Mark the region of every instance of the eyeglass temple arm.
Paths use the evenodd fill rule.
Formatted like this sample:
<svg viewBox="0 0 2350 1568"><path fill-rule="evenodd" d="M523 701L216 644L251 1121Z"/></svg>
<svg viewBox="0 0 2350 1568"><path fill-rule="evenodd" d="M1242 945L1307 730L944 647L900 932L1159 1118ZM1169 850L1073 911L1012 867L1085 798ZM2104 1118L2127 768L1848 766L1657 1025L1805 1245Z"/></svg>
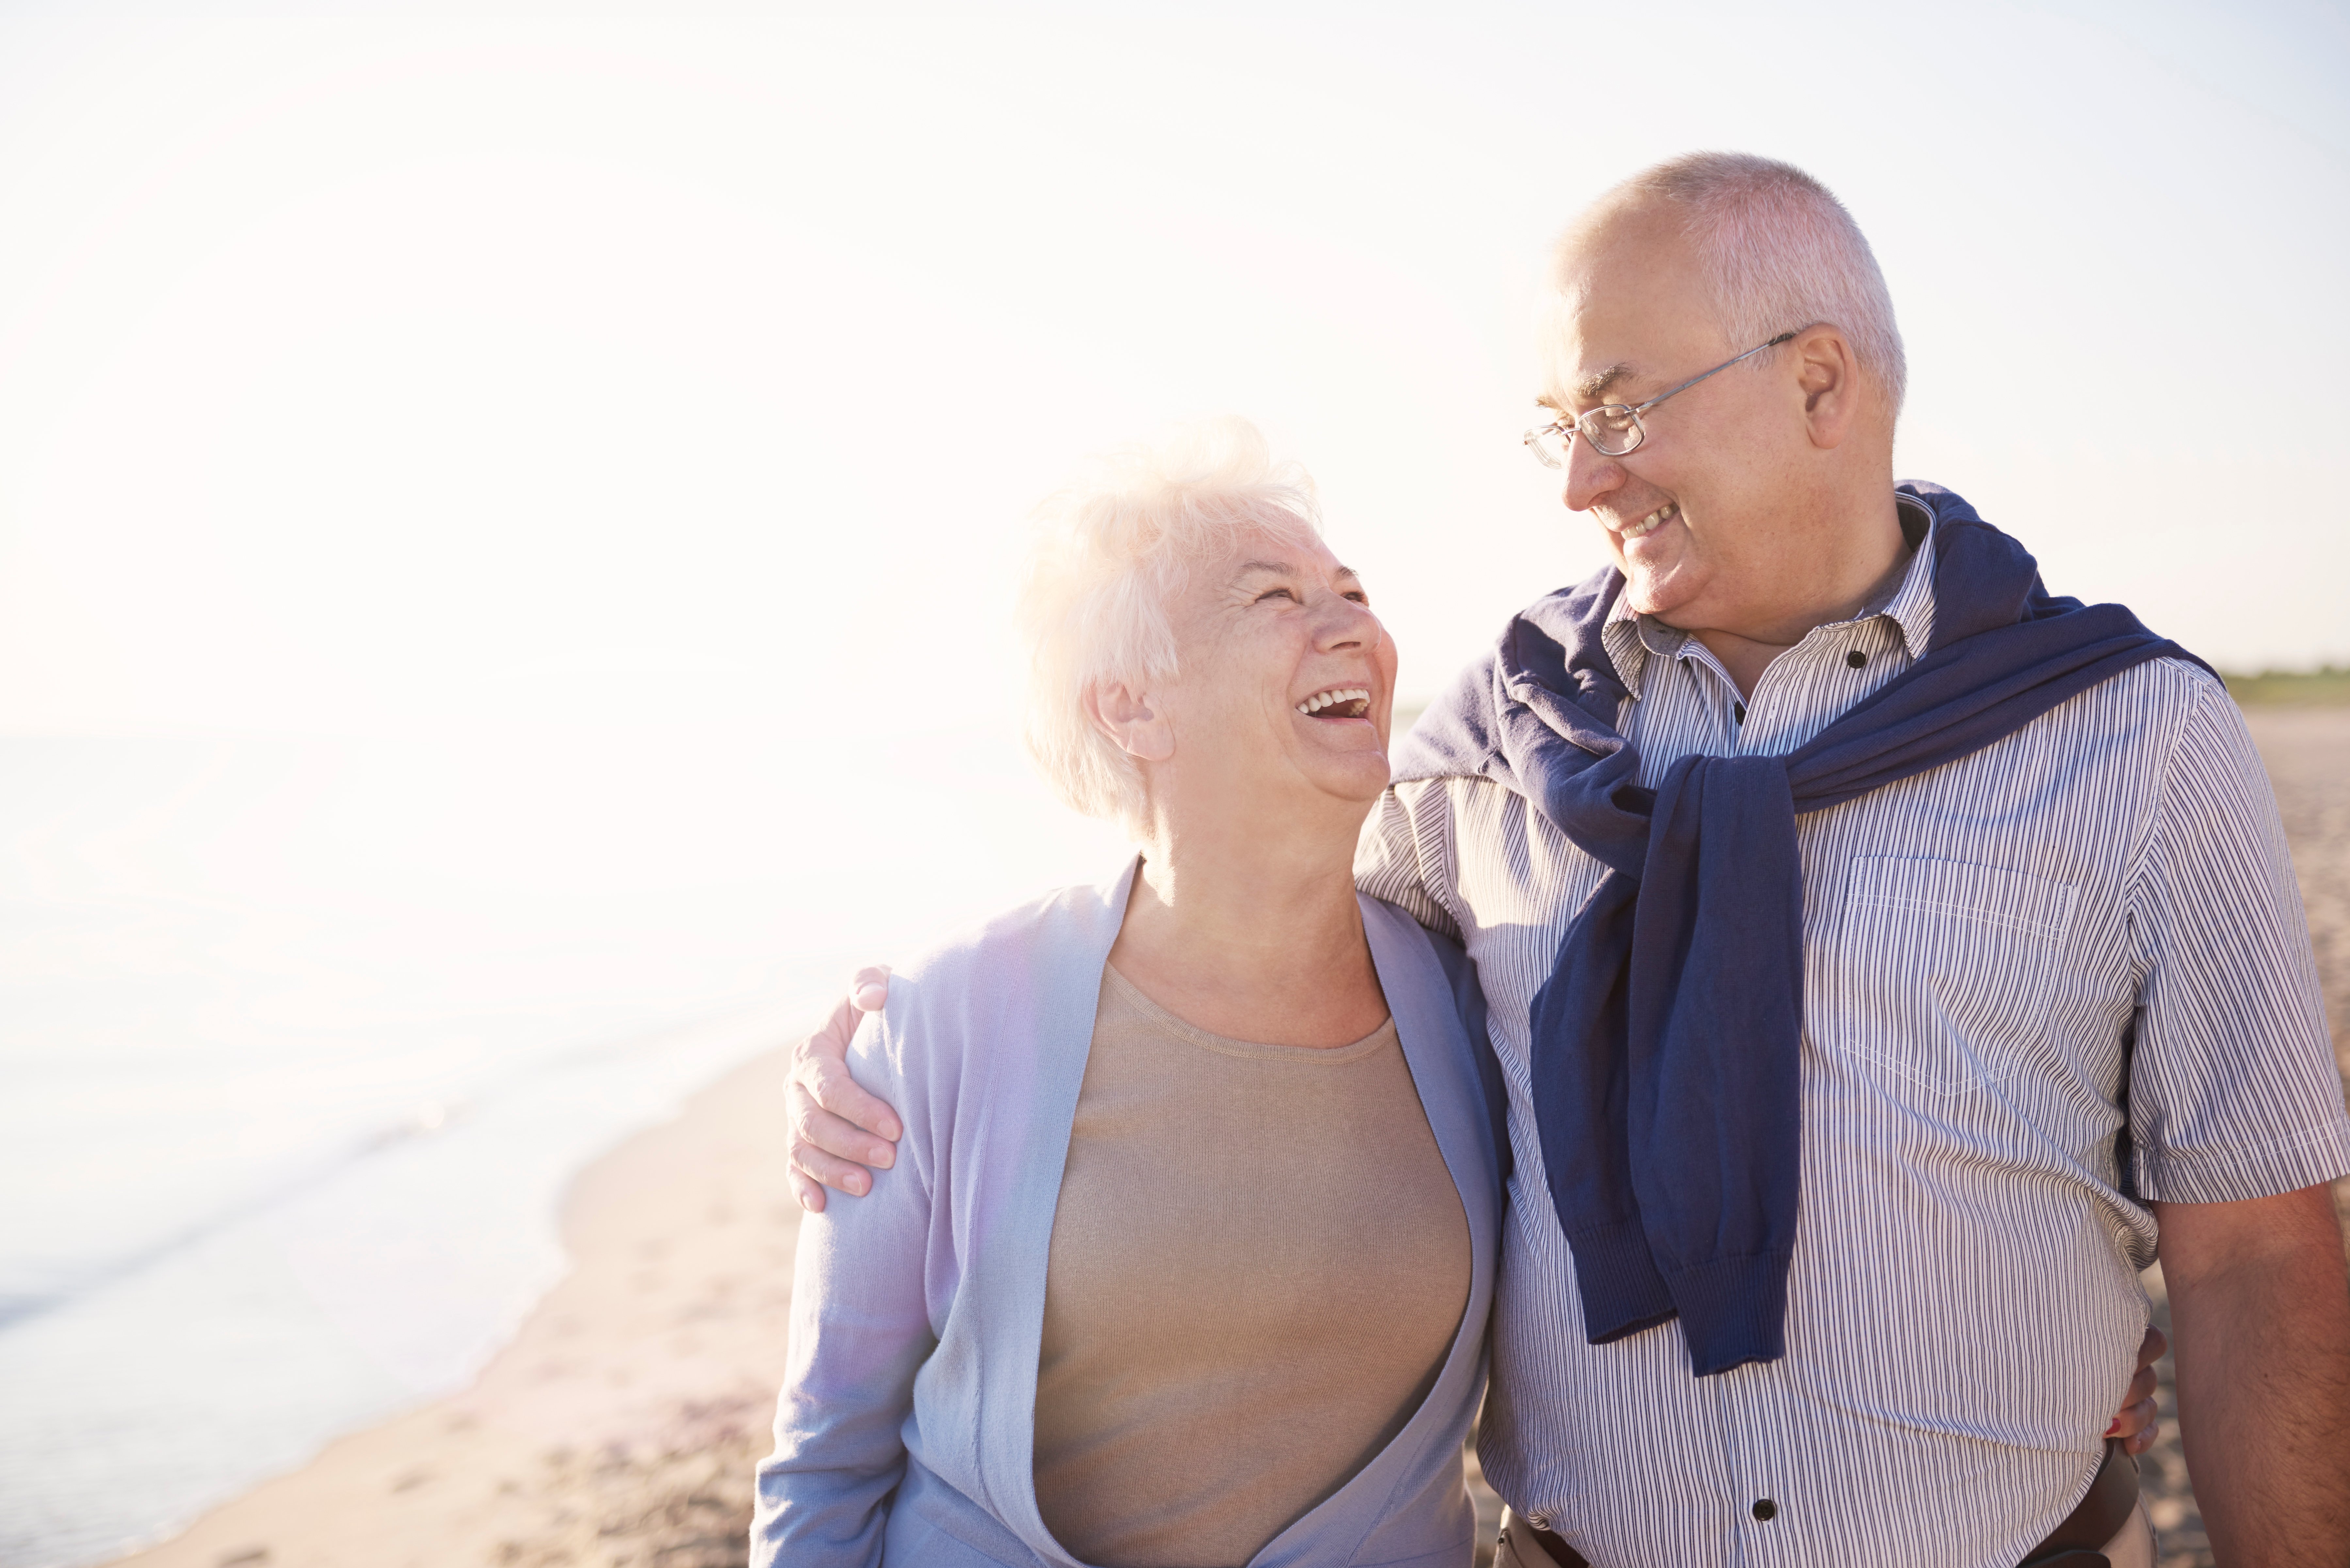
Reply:
<svg viewBox="0 0 2350 1568"><path fill-rule="evenodd" d="M1663 392L1633 409L1635 414L1644 412L1665 400L1714 375L1729 369L1757 353L1790 341L1799 335L1797 331L1790 330L1752 348L1718 366Z"/></svg>

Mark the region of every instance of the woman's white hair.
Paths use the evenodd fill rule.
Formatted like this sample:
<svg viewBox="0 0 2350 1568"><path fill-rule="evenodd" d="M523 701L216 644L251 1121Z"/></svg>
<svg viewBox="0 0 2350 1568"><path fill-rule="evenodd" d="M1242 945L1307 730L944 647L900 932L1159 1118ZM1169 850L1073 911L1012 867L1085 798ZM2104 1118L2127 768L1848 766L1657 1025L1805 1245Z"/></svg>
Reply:
<svg viewBox="0 0 2350 1568"><path fill-rule="evenodd" d="M1095 723L1086 708L1088 691L1116 684L1138 692L1177 673L1177 649L1168 611L1194 566L1228 555L1253 530L1293 545L1319 535L1318 514L1311 480L1298 466L1273 462L1262 433L1243 419L1227 418L1179 426L1156 441L1122 448L1096 459L1079 479L1038 506L1018 611L1031 664L1025 735L1030 753L1066 801L1078 811L1141 826L1145 805L1142 778L1134 760Z"/></svg>
<svg viewBox="0 0 2350 1568"><path fill-rule="evenodd" d="M1711 151L1683 155L1633 174L1594 204L1602 213L1644 199L1661 200L1677 207L1713 286L1717 309L1726 337L1742 350L1785 332L1824 323L1842 329L1863 370L1884 387L1891 411L1898 413L1906 390L1906 358L1888 290L1871 248L1847 210L1822 183L1791 164L1751 154Z"/></svg>

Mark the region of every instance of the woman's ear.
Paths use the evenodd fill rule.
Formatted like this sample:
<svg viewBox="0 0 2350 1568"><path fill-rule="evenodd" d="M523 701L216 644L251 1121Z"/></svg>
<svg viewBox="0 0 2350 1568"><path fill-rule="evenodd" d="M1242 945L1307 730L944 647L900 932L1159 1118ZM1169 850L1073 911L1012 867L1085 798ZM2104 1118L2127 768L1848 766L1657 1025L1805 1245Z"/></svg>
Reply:
<svg viewBox="0 0 2350 1568"><path fill-rule="evenodd" d="M1148 692L1137 693L1119 682L1087 687L1084 699L1086 711L1096 725L1126 753L1141 762L1163 762L1173 755L1174 739L1171 727Z"/></svg>

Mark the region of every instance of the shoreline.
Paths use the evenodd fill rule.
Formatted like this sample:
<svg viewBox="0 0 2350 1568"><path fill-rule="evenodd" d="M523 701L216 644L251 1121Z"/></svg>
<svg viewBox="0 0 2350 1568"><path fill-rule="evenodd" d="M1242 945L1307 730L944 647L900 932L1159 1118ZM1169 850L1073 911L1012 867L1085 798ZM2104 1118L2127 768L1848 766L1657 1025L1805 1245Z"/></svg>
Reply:
<svg viewBox="0 0 2350 1568"><path fill-rule="evenodd" d="M688 1096L674 1116L629 1137L581 1168L561 1204L560 1235L573 1264L466 1389L333 1441L305 1464L211 1510L173 1538L113 1561L123 1568L431 1568L463 1562L536 1568L581 1561L706 1568L743 1561L754 1464L765 1452L786 1349L791 1265L800 1212L784 1177L782 1055L771 1048Z"/></svg>

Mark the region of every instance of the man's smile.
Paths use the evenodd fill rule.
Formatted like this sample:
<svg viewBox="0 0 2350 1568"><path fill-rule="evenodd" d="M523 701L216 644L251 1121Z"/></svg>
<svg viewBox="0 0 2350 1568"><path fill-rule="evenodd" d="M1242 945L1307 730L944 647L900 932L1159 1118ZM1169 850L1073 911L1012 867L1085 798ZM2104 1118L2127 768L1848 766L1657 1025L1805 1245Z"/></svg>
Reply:
<svg viewBox="0 0 2350 1568"><path fill-rule="evenodd" d="M1616 529L1622 542L1628 544L1647 536L1679 514L1678 503L1668 503L1651 512L1636 523Z"/></svg>

